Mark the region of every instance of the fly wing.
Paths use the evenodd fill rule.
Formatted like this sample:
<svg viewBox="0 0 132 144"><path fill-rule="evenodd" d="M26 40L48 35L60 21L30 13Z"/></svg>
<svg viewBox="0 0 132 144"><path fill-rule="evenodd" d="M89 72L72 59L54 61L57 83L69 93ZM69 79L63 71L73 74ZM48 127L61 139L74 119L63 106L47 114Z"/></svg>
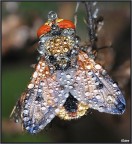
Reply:
<svg viewBox="0 0 132 144"><path fill-rule="evenodd" d="M21 122L21 108L24 100L26 96L26 92L22 93L22 94L20 98L17 102L12 111L10 115L10 118L14 119L14 120L16 123Z"/></svg>
<svg viewBox="0 0 132 144"><path fill-rule="evenodd" d="M22 121L23 126L28 132L32 133L36 133L43 129L55 116L59 111L59 107L61 107L64 103L66 101L65 94L66 93L65 91L61 91L61 87L58 81L55 72L52 76L50 73L48 69L48 67L43 60L40 60L39 64L37 65L36 70L33 74L32 80L28 86L27 90L25 93L18 109L19 110L15 109L14 113L19 111L21 113L19 114L18 114Z"/></svg>
<svg viewBox="0 0 132 144"><path fill-rule="evenodd" d="M114 114L121 114L124 112L126 103L123 95L116 83L112 80L105 70L98 64L95 63L93 59L88 58L87 54L81 53L78 62L79 67L76 73L76 78L75 76L76 81L76 85L74 85L74 88L71 93L75 97L80 101L82 101L88 104L90 108L95 109L101 112L104 112Z"/></svg>

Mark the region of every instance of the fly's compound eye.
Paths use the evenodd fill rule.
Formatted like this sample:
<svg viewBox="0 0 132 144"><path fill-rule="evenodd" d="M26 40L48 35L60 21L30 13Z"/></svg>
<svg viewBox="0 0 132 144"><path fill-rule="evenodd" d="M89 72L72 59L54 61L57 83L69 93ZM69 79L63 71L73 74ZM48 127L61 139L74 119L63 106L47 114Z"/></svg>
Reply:
<svg viewBox="0 0 132 144"><path fill-rule="evenodd" d="M37 32L37 36L40 37L44 35L50 31L51 29L52 28L48 25L45 24L43 25L39 28Z"/></svg>
<svg viewBox="0 0 132 144"><path fill-rule="evenodd" d="M75 26L73 22L69 20L62 20L59 22L58 23L59 28L65 29L70 28L75 29Z"/></svg>
<svg viewBox="0 0 132 144"><path fill-rule="evenodd" d="M61 29L62 29L61 35L62 34L63 36L67 36L70 35L68 36L75 35L75 26L73 22L69 20L58 20L60 21L56 20L57 22L58 27Z"/></svg>

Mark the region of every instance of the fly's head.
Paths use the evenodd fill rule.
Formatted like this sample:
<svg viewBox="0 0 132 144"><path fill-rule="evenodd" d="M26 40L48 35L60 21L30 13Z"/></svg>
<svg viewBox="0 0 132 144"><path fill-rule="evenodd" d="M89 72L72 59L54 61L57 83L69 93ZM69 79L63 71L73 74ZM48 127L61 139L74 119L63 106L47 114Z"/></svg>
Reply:
<svg viewBox="0 0 132 144"><path fill-rule="evenodd" d="M48 13L48 21L43 25L39 28L37 34L40 40L39 43L39 47L38 49L39 53L45 57L47 62L48 62L52 65L58 70L59 69L63 70L66 69L71 66L72 61L75 61L76 57L76 56L78 53L78 49L79 49L78 45L79 41L77 36L76 35L75 26L73 22L69 20L60 19L58 18L56 13L52 11Z"/></svg>

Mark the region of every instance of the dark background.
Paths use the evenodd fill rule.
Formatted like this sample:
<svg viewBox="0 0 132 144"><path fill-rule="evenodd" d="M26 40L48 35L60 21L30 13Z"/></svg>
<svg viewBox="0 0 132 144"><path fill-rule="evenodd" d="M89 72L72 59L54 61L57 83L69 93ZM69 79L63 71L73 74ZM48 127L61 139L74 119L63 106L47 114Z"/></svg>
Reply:
<svg viewBox="0 0 132 144"><path fill-rule="evenodd" d="M115 81L117 81L121 89L124 94L126 101L126 112L122 115L112 115L98 112L94 110L90 110L87 115L77 120L67 121L63 121L56 117L45 129L45 130L36 135L31 135L27 133L22 132L21 125L13 122L8 118L17 100L25 89L30 80L30 76L33 74L34 69L29 66L32 64L37 63L37 59L39 55L37 52L36 34L37 30L43 23L47 21L47 16L48 12L52 10L57 12L59 17L61 18L73 20L74 12L76 4L75 2L2 2L2 142L101 142L121 142L121 139L130 140L130 95L131 91L130 72L130 41L131 37L130 16L130 2L98 2L97 6L99 9L99 15L102 15L104 18L104 25L101 30L98 34L99 41L98 42L98 47L113 44L113 48L104 49L99 51L97 56L96 61L102 64ZM84 23L84 19L86 15L85 7L82 3L79 8L78 13L77 33L81 38L83 42L88 40L86 24Z"/></svg>

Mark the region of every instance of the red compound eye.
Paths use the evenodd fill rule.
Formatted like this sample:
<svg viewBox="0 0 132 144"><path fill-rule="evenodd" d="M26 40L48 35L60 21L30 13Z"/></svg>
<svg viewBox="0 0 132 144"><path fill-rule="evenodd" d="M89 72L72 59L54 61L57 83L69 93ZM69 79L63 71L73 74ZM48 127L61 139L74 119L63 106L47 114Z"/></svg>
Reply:
<svg viewBox="0 0 132 144"><path fill-rule="evenodd" d="M57 23L60 29L61 28L66 29L66 28L70 28L75 29L75 26L73 22L69 20L63 20L59 22L57 22ZM37 36L40 37L40 36L45 34L51 30L51 27L48 25L45 24L43 25L39 28L37 32Z"/></svg>
<svg viewBox="0 0 132 144"><path fill-rule="evenodd" d="M38 38L39 37L44 34L45 34L51 30L51 27L48 25L43 25L38 29L37 34Z"/></svg>
<svg viewBox="0 0 132 144"><path fill-rule="evenodd" d="M66 28L70 28L75 29L75 26L73 22L69 20L63 20L59 22L58 21L58 26L61 28L65 29Z"/></svg>

